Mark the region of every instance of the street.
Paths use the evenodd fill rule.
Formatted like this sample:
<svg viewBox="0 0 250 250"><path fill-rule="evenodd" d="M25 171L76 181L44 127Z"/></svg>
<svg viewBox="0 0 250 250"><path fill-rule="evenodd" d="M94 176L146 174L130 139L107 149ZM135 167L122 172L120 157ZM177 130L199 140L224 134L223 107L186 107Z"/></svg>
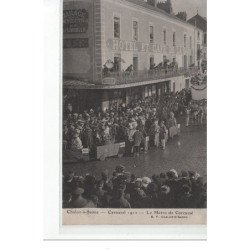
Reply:
<svg viewBox="0 0 250 250"><path fill-rule="evenodd" d="M182 120L181 125L181 135L167 142L165 150L159 149L149 149L148 153L135 157L124 157L120 158L116 157L108 158L104 162L98 161L92 161L85 163L72 163L64 164L63 169L64 173L72 169L76 175L84 175L88 173L93 174L98 178L99 178L102 171L108 170L109 175L111 176L116 166L120 164L124 165L126 167L126 171L133 173L138 177L142 177L146 176L150 177L154 174L159 174L163 172L166 172L171 169L176 169L178 173L182 170L192 171L196 171L206 180L206 175L207 161L206 150L207 138L206 125L192 125L186 128Z"/></svg>

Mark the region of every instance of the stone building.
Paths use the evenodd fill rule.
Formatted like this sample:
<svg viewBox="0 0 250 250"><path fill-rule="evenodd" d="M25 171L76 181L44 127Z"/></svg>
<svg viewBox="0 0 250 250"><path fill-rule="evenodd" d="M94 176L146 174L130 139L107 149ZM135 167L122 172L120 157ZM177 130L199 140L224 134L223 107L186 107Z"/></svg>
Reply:
<svg viewBox="0 0 250 250"><path fill-rule="evenodd" d="M190 76L198 71L197 67L200 63L197 56L198 48L202 48L202 41L203 31L197 27L181 19L161 8L157 7L157 1L129 0L64 0L63 11L63 84L64 94L72 104L76 111L81 112L85 109L100 107L106 109L113 105L130 103L133 99L142 98L153 95L161 95L165 92L170 91L176 92L189 87ZM69 96L74 96L71 101Z"/></svg>

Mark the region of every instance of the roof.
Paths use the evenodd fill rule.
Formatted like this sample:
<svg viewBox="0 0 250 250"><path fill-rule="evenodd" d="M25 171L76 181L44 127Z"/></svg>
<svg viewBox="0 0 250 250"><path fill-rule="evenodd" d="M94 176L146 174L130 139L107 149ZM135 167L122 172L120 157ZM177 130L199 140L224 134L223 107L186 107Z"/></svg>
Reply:
<svg viewBox="0 0 250 250"><path fill-rule="evenodd" d="M203 17L198 14L192 17L192 18L188 20L188 24L189 23L195 26L205 32L207 31L207 20Z"/></svg>
<svg viewBox="0 0 250 250"><path fill-rule="evenodd" d="M164 15L168 17L181 22L189 25L191 24L189 23L188 22L181 19L177 17L175 16L177 15L167 13L167 12L162 9L161 9L157 7L155 7L142 0L124 0L131 3L132 3L136 5L141 6L147 9L155 11Z"/></svg>

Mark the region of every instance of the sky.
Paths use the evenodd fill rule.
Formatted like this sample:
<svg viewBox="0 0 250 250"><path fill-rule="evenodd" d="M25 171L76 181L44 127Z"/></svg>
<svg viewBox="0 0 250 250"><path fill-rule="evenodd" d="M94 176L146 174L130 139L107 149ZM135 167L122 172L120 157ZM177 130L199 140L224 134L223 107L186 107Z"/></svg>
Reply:
<svg viewBox="0 0 250 250"><path fill-rule="evenodd" d="M176 14L180 11L186 11L187 13L188 19L192 17L197 14L197 9L200 16L207 17L207 0L172 0L173 9L175 14ZM160 2L165 0L157 0L160 1Z"/></svg>

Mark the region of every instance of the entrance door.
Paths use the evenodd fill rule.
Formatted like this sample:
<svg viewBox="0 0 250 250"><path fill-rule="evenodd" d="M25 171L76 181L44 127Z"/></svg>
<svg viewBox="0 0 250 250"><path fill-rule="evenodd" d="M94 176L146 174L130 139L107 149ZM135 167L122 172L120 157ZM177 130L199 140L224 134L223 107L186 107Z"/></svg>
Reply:
<svg viewBox="0 0 250 250"><path fill-rule="evenodd" d="M161 96L161 88L159 86L158 91L158 96Z"/></svg>
<svg viewBox="0 0 250 250"><path fill-rule="evenodd" d="M176 83L174 81L173 83L173 93L175 93L176 87Z"/></svg>
<svg viewBox="0 0 250 250"><path fill-rule="evenodd" d="M189 89L189 79L186 79L185 82L185 89Z"/></svg>
<svg viewBox="0 0 250 250"><path fill-rule="evenodd" d="M166 84L166 88L165 92L168 92L168 94L171 90L170 85L170 81L167 81Z"/></svg>

